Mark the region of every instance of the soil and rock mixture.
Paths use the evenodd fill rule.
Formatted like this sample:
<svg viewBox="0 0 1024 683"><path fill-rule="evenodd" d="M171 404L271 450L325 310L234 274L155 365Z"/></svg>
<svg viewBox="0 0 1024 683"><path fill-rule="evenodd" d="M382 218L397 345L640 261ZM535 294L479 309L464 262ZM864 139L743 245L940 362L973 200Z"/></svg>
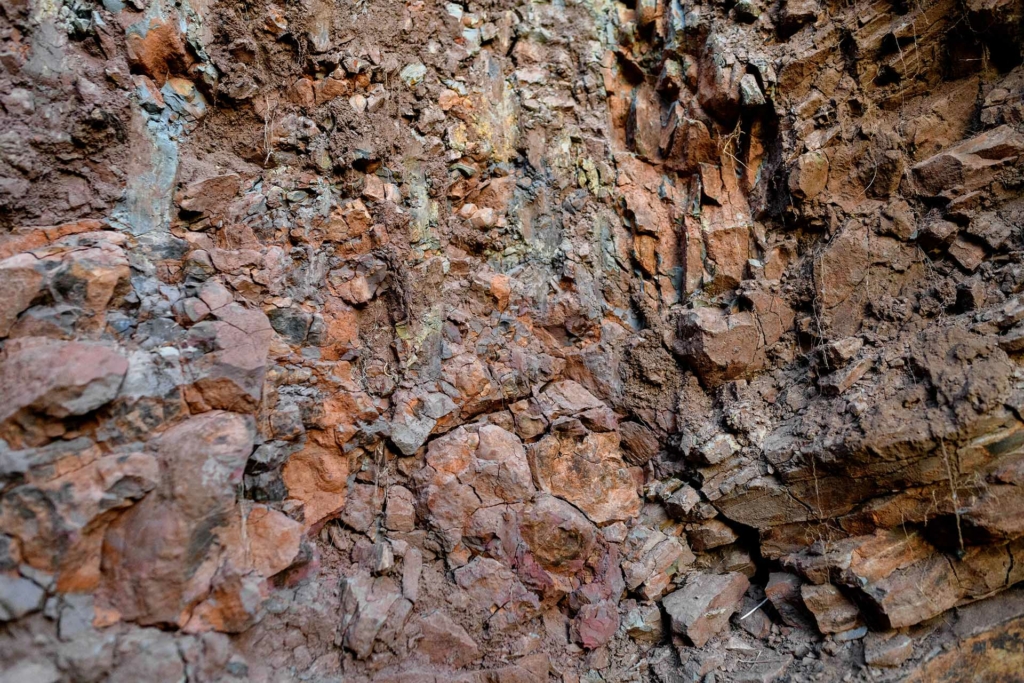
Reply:
<svg viewBox="0 0 1024 683"><path fill-rule="evenodd" d="M1024 560L1024 0L630 0L478 1L400 0L5 0L0 6L0 682L512 683L1024 680Z"/></svg>

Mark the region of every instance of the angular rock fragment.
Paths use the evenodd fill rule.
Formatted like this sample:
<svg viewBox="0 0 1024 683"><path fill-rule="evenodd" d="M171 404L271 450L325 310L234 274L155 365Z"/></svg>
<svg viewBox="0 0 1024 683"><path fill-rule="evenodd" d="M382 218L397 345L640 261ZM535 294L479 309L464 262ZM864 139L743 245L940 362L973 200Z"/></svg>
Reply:
<svg viewBox="0 0 1024 683"><path fill-rule="evenodd" d="M894 633L871 633L865 638L864 647L865 661L869 666L891 668L898 667L911 656L913 649L913 642L906 634Z"/></svg>
<svg viewBox="0 0 1024 683"><path fill-rule="evenodd" d="M786 625L807 630L814 628L812 617L807 611L802 598L800 578L794 574L782 572L771 572L764 592Z"/></svg>
<svg viewBox="0 0 1024 683"><path fill-rule="evenodd" d="M481 655L479 647L464 629L443 613L435 611L421 618L418 623L420 635L417 645L417 650L425 655L433 664L442 664L456 668L462 668L479 659Z"/></svg>
<svg viewBox="0 0 1024 683"><path fill-rule="evenodd" d="M728 625L729 619L738 608L739 602L750 584L744 575L736 573L721 574L693 573L688 576L684 587L664 597L662 604L669 617L673 632L684 636L696 647L701 647Z"/></svg>
<svg viewBox="0 0 1024 683"><path fill-rule="evenodd" d="M764 363L763 342L754 317L748 312L729 314L717 308L699 308L683 316L679 321L678 340L674 347L675 352L690 364L706 385L711 387L760 369Z"/></svg>
<svg viewBox="0 0 1024 683"><path fill-rule="evenodd" d="M4 357L0 364L0 383L7 389L0 405L0 423L16 419L22 412L37 413L56 418L82 415L97 409L113 400L128 369L128 363L124 356L108 346L96 343L74 342L35 338L22 338L10 341L4 349Z"/></svg>
<svg viewBox="0 0 1024 683"><path fill-rule="evenodd" d="M367 572L358 572L352 577L342 580L341 618L338 630L337 643L354 652L358 658L364 659L371 654L374 642L385 621L394 602L401 597L401 593L389 577L372 578Z"/></svg>
<svg viewBox="0 0 1024 683"><path fill-rule="evenodd" d="M860 612L856 605L837 588L832 585L802 585L801 594L806 606L814 616L819 630L823 633L838 633L859 627L861 623Z"/></svg>

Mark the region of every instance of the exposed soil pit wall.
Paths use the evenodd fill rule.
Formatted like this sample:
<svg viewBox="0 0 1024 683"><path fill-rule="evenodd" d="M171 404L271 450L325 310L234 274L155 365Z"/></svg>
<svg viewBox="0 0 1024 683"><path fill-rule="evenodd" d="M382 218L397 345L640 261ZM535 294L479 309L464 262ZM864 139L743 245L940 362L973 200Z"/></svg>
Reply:
<svg viewBox="0 0 1024 683"><path fill-rule="evenodd" d="M1011 680L1023 670L1024 578L1024 194L1024 5L1019 1L709 3L645 0L623 3L223 2L20 0L0 10L0 682L205 681L612 681Z"/></svg>

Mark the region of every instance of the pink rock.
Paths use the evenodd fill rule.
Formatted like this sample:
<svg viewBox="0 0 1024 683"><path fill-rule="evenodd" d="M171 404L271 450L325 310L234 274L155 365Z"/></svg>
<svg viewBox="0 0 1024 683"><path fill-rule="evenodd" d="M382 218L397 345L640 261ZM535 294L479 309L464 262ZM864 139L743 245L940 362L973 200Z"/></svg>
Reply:
<svg viewBox="0 0 1024 683"><path fill-rule="evenodd" d="M585 649L595 649L604 645L611 641L618 629L620 621L618 612L615 602L605 600L595 604L588 604L583 606L573 621L572 630L575 638Z"/></svg>

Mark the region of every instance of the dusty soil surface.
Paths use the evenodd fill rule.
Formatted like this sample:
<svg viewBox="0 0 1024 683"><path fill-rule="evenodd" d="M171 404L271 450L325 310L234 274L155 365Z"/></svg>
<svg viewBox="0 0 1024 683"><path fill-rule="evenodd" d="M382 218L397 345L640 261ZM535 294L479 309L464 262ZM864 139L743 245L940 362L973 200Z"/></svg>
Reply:
<svg viewBox="0 0 1024 683"><path fill-rule="evenodd" d="M440 2L433 1L11 0L0 5L0 682L257 681L377 682L1024 681L1024 405L1024 3L1019 0L824 1Z"/></svg>

